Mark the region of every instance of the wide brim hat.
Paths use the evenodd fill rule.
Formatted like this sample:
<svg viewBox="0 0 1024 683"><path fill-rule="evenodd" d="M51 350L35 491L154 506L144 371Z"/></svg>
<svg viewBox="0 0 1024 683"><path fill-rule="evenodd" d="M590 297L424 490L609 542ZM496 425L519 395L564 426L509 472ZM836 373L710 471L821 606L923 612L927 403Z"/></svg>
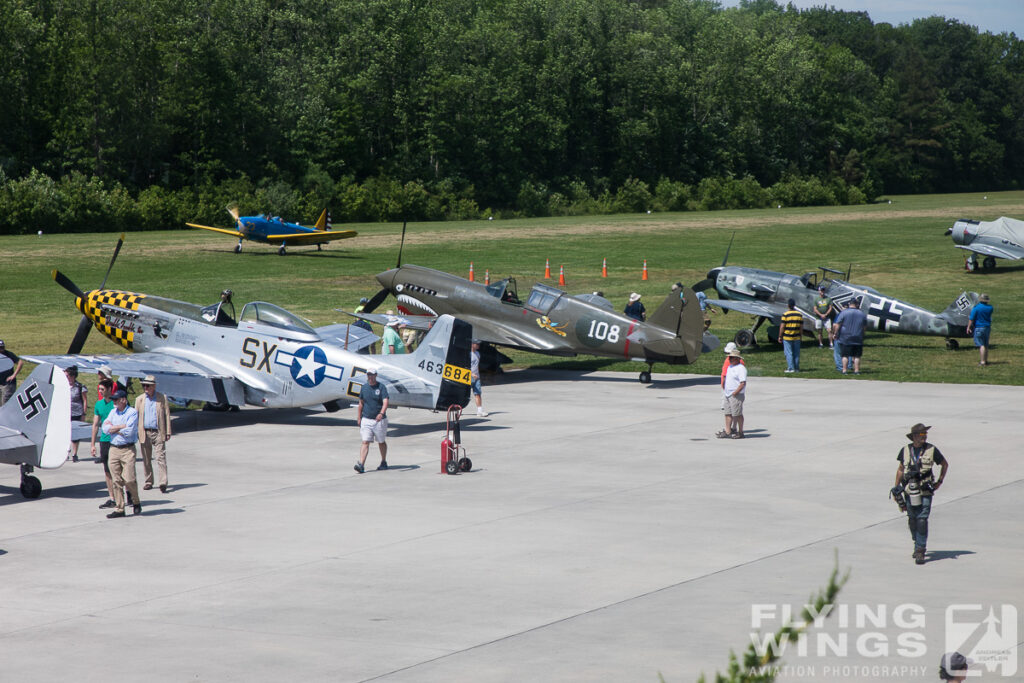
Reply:
<svg viewBox="0 0 1024 683"><path fill-rule="evenodd" d="M733 357L741 359L743 358L739 349L737 348L729 352L728 355L730 358Z"/></svg>
<svg viewBox="0 0 1024 683"><path fill-rule="evenodd" d="M631 303L635 302L641 299L641 295L635 292L630 294L629 301Z"/></svg>
<svg viewBox="0 0 1024 683"><path fill-rule="evenodd" d="M154 385L155 387L156 381L155 376L151 375L146 375L141 381L141 385Z"/></svg>
<svg viewBox="0 0 1024 683"><path fill-rule="evenodd" d="M931 426L927 426L922 423L917 423L911 428L910 432L906 435L908 439L912 440L915 433L927 433L931 428Z"/></svg>

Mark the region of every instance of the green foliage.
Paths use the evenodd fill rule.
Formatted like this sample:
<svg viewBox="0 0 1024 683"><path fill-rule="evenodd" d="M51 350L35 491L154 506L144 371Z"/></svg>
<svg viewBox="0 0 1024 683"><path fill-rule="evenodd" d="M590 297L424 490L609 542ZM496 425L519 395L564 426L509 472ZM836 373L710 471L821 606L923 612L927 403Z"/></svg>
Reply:
<svg viewBox="0 0 1024 683"><path fill-rule="evenodd" d="M741 661L734 653L730 651L728 673L724 675L720 673L715 674L714 683L770 683L776 679L775 669L781 657L780 652L769 646L763 654L759 654L754 644L750 644L744 653ZM837 552L836 564L825 587L809 599L797 622L785 624L773 635L773 642L793 646L822 613L826 606L834 605L836 597L849 578L850 569L839 579L838 554ZM706 683L708 679L702 674L697 682ZM823 614L830 615L832 610L828 608Z"/></svg>
<svg viewBox="0 0 1024 683"><path fill-rule="evenodd" d="M778 194L783 205L872 201L882 193L1017 188L1024 177L1024 42L1010 34L992 35L938 16L895 27L873 23L868 15L820 7L802 11L771 0L748 1L728 10L709 0L626 3L616 0L522 0L485 4L456 0L364 0L263 2L179 0L129 4L109 0L62 4L9 0L0 15L0 167L11 181L29 179L34 170L58 181L76 170L84 176L66 190L86 217L55 220L63 231L102 219L110 228L133 220L148 228L183 218L222 222L227 202L273 204L275 213L303 216L326 204L343 220L474 218L485 205L506 216L582 215L623 211L766 206ZM39 178L6 190L20 213L0 226L7 233L54 220ZM137 204L133 219L123 197L101 198L123 187ZM39 209L20 205L36 191L43 195ZM178 200L191 194L196 204L184 213Z"/></svg>

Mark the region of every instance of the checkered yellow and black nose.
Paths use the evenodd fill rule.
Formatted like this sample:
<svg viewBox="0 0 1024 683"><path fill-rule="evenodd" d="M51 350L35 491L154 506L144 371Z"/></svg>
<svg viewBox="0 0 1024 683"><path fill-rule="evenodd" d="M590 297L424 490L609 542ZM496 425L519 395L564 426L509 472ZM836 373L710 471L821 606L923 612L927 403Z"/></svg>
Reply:
<svg viewBox="0 0 1024 683"><path fill-rule="evenodd" d="M118 290L94 290L86 294L85 298L76 298L76 305L82 313L92 320L97 329L109 338L127 349L133 349L135 323L140 303L146 295Z"/></svg>

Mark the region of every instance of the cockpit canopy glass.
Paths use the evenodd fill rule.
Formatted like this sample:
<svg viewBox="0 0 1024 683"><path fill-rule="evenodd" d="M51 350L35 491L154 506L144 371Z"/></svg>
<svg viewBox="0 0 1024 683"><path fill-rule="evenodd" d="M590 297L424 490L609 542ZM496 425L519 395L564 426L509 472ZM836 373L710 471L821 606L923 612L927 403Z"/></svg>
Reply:
<svg viewBox="0 0 1024 683"><path fill-rule="evenodd" d="M527 307L541 314L547 314L558 299L563 293L562 291L539 284L534 286L527 303Z"/></svg>
<svg viewBox="0 0 1024 683"><path fill-rule="evenodd" d="M256 323L316 336L315 330L303 320L294 314L278 306L265 302L250 302L245 305L240 316L240 322Z"/></svg>

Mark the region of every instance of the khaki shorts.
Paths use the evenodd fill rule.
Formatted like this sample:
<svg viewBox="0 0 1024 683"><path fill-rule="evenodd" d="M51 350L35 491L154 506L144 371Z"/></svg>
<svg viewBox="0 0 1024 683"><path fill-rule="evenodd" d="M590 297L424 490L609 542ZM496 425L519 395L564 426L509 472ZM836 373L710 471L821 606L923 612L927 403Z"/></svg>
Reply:
<svg viewBox="0 0 1024 683"><path fill-rule="evenodd" d="M360 422L360 432L361 440L366 443L373 442L384 443L386 439L387 422L387 418L383 418L379 422L372 418L362 418Z"/></svg>
<svg viewBox="0 0 1024 683"><path fill-rule="evenodd" d="M743 404L745 397L745 393L741 393L737 396L729 396L725 397L726 404L725 407L726 414L735 417L743 415Z"/></svg>
<svg viewBox="0 0 1024 683"><path fill-rule="evenodd" d="M819 330L823 328L827 330L831 330L832 324L832 320L827 318L823 320L820 318L815 318L815 330Z"/></svg>

